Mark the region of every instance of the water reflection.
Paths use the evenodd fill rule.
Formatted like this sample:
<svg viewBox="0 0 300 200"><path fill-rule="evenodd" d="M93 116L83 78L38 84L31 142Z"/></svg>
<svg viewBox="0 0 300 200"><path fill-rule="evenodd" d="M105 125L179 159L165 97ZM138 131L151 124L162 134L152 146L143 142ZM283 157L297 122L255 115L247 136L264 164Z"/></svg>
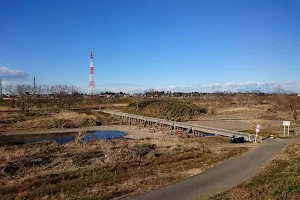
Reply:
<svg viewBox="0 0 300 200"><path fill-rule="evenodd" d="M61 134L55 134L35 135L24 135L4 136L0 136L0 144L20 144L37 142L42 141L49 141L49 140L58 142L60 144L64 144L72 141L77 137L78 133L65 133ZM114 131L96 131L88 133L82 138L82 142L90 141L94 141L100 139L109 139L120 138L124 137L125 133L124 132Z"/></svg>
<svg viewBox="0 0 300 200"><path fill-rule="evenodd" d="M125 134L124 132L114 131L94 131L96 132L92 132L85 135L82 139L82 141L93 141L99 139L107 139L122 138Z"/></svg>

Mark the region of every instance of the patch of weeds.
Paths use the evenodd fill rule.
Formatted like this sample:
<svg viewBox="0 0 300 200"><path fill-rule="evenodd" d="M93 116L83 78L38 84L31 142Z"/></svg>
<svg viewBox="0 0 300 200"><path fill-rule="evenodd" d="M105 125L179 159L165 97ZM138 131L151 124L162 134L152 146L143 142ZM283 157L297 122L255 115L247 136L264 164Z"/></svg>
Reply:
<svg viewBox="0 0 300 200"><path fill-rule="evenodd" d="M135 145L133 150L135 151L138 156L140 156L140 158L143 158L152 151L153 151L157 148L156 144L147 143L143 143L141 144Z"/></svg>
<svg viewBox="0 0 300 200"><path fill-rule="evenodd" d="M94 152L84 152L78 153L72 156L70 156L75 165L82 166L83 166L90 163L90 160L94 158L103 158L105 156L103 152L101 151L96 151Z"/></svg>
<svg viewBox="0 0 300 200"><path fill-rule="evenodd" d="M176 144L174 150L176 152L178 152L182 149L180 147L182 146L180 144Z"/></svg>
<svg viewBox="0 0 300 200"><path fill-rule="evenodd" d="M279 189L276 189L273 193L273 195L277 196L282 195L283 191Z"/></svg>
<svg viewBox="0 0 300 200"><path fill-rule="evenodd" d="M8 163L7 165L4 169L3 172L7 174L12 176L16 174L21 171L23 171L27 168L36 167L43 165L49 164L51 161L51 159L47 157L38 157L36 158L26 158L22 160L14 161L16 162Z"/></svg>
<svg viewBox="0 0 300 200"><path fill-rule="evenodd" d="M288 187L287 192L289 193L293 193L300 194L300 185L292 185Z"/></svg>

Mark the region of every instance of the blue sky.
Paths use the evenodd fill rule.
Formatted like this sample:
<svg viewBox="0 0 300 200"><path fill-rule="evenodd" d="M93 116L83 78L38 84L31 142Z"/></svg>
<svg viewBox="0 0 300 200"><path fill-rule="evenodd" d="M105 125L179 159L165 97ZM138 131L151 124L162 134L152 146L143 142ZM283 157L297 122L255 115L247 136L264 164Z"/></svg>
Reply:
<svg viewBox="0 0 300 200"><path fill-rule="evenodd" d="M300 1L296 0L146 0L109 0L105 1L61 0L42 1L38 0L1 0L0 5L1 9L0 16L0 76L5 84L12 83L31 83L34 75L38 84L72 84L78 86L83 92L87 91L89 80L89 52L93 51L95 58L95 81L98 92L105 90L122 91L142 91L151 88L178 91L195 91L269 89L275 87L279 84L285 88L300 93Z"/></svg>

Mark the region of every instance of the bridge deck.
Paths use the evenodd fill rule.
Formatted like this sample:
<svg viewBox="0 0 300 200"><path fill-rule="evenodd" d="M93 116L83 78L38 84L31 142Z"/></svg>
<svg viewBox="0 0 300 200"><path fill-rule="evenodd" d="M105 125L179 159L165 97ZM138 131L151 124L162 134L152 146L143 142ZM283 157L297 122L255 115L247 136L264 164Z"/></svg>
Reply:
<svg viewBox="0 0 300 200"><path fill-rule="evenodd" d="M125 117L127 118L141 120L149 122L154 122L154 123L166 125L181 128L187 129L189 130L190 129L194 131L201 131L201 132L213 134L228 137L236 136L239 137L243 137L248 141L254 141L255 136L251 134L243 133L236 131L227 130L203 126L195 124L189 124L189 123L173 121L156 118L143 116L113 111L102 110L101 112L107 113L113 115Z"/></svg>

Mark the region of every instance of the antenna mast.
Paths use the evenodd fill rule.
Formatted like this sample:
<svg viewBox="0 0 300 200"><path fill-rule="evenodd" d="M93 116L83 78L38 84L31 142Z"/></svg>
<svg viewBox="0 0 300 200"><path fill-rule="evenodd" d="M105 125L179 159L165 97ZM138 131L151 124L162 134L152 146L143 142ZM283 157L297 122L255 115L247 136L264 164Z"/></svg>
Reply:
<svg viewBox="0 0 300 200"><path fill-rule="evenodd" d="M94 63L93 59L94 57L92 52L90 52L90 69L89 82L88 95L95 95L95 89L94 74Z"/></svg>

